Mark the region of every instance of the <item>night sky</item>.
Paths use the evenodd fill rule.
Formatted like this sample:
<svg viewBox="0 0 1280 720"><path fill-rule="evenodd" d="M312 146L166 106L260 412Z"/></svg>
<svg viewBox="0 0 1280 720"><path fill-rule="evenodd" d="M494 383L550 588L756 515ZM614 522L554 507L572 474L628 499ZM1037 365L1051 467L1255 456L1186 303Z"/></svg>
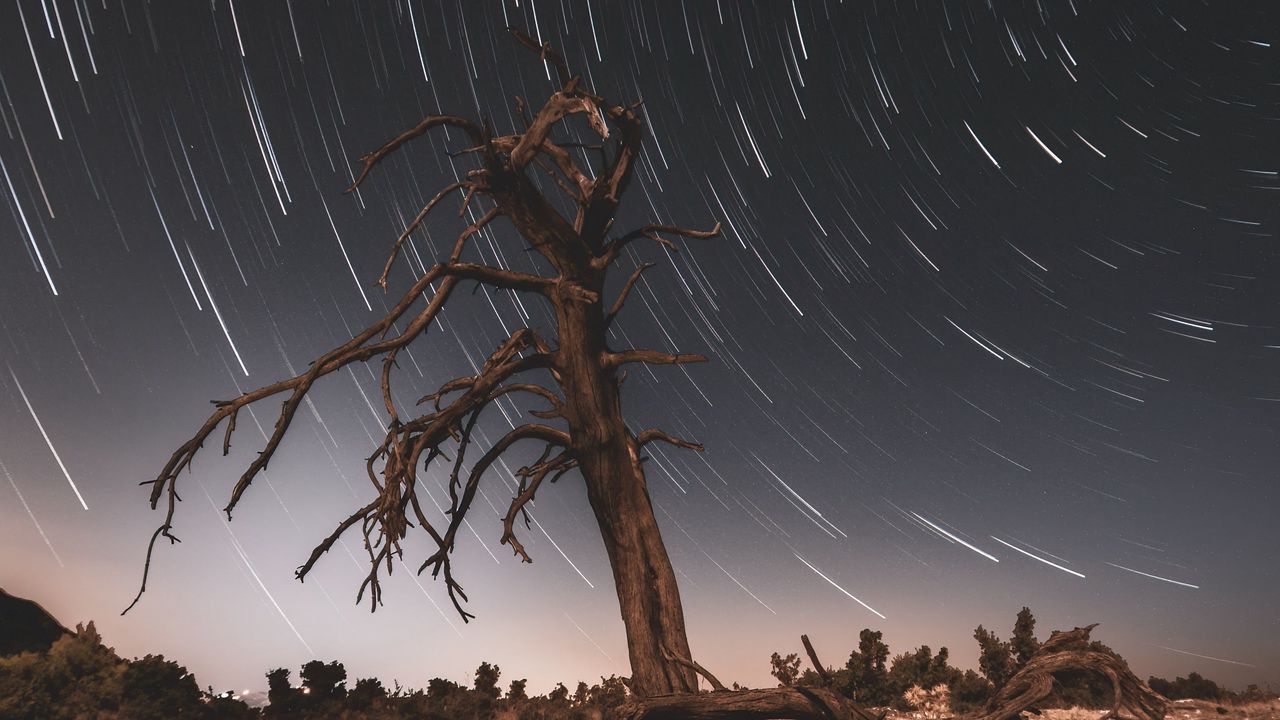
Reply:
<svg viewBox="0 0 1280 720"><path fill-rule="evenodd" d="M91 618L122 655L165 653L216 687L261 688L266 668L339 658L351 673L421 687L433 675L465 680L483 658L536 689L627 671L625 642L603 546L576 474L539 493L526 566L497 543L513 480L490 472L454 560L477 619L464 626L439 584L396 568L377 614L353 603L365 566L354 534L300 585L292 572L338 521L371 496L363 461L385 432L374 367L357 366L326 378L228 525L218 511L276 416L274 399L241 418L230 458L211 443L182 482L176 546L159 546L148 591L130 615L147 539L161 520L142 487L209 414L209 403L293 374L376 318L463 227L447 209L433 218L392 273L389 295L373 286L393 240L426 199L472 165L460 132L428 134L382 166L358 195L343 195L359 156L435 111L489 118L500 134L517 128L513 95L537 104L556 88L543 64L503 30L511 24L564 50L571 69L614 103L642 99L650 137L616 227L725 224L720 239L683 241L679 254L648 244L620 262L618 283L638 260L660 261L628 304L613 342L707 354L709 364L633 370L623 392L632 427L660 426L705 444L705 454L650 445L649 488L681 584L694 658L728 682L767 686L770 651L797 652L804 631L829 663L843 662L861 627L881 628L894 651L946 644L962 667L977 663L972 631L980 622L1006 635L1020 606L1032 606L1041 632L1099 621L1095 636L1124 654L1140 676L1199 672L1234 685L1280 683L1280 573L1276 569L1280 408L1280 142L1280 16L1268 2L586 2L122 2L118 0L0 1L0 365L0 587L41 602L67 624ZM514 326L550 327L544 306L468 289L400 364L397 395L411 400L472 369ZM472 251L532 269L520 238L503 221ZM428 554L423 540L409 542L405 562L415 568ZM496 413L481 427L491 440L507 427ZM422 483L446 504L438 470Z"/></svg>

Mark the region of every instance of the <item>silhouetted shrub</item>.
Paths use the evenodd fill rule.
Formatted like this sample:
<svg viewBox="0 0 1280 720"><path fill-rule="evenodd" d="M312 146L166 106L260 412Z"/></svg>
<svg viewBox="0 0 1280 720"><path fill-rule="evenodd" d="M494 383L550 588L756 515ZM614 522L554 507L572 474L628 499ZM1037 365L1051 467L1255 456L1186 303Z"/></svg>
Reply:
<svg viewBox="0 0 1280 720"><path fill-rule="evenodd" d="M309 704L318 704L335 699L340 700L346 696L345 680L347 676L345 668L341 663L334 661L327 664L318 660L312 660L303 665L300 672L300 678Z"/></svg>
<svg viewBox="0 0 1280 720"><path fill-rule="evenodd" d="M1203 677L1196 672L1192 672L1186 677L1177 677L1172 681L1154 677L1149 678L1148 685L1157 692L1171 699L1192 699L1218 701L1226 698L1228 693L1213 681Z"/></svg>
<svg viewBox="0 0 1280 720"><path fill-rule="evenodd" d="M780 687L790 687L796 684L800 675L800 660L797 654L789 654L785 658L775 651L770 658L771 670L771 675L777 679Z"/></svg>
<svg viewBox="0 0 1280 720"><path fill-rule="evenodd" d="M158 655L148 655L143 658L128 663L122 675L122 691L121 714L131 720L168 720L172 718L192 718L201 716L205 710L201 693L194 677L185 668Z"/></svg>
<svg viewBox="0 0 1280 720"><path fill-rule="evenodd" d="M387 697L387 692L380 680L373 678L360 678L356 683L354 687L347 693L345 705L350 709L359 711L371 709L380 701Z"/></svg>
<svg viewBox="0 0 1280 720"><path fill-rule="evenodd" d="M973 670L966 670L951 683L951 702L952 710L958 713L971 712L984 706L990 698L994 691L992 684Z"/></svg>

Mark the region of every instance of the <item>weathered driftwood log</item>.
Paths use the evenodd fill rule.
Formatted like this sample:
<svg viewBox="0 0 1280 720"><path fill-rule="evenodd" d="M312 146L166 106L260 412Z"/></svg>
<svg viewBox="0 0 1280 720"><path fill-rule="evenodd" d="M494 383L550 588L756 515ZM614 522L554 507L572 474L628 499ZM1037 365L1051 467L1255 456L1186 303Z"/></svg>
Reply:
<svg viewBox="0 0 1280 720"><path fill-rule="evenodd" d="M671 694L634 698L618 710L617 717L621 720L884 720L884 714L875 714L828 687L808 687L796 686L754 690L727 690L722 683L698 664L685 661L715 688L715 692ZM826 668L820 661L807 635L801 635L802 643L824 686L830 686L831 678Z"/></svg>
<svg viewBox="0 0 1280 720"><path fill-rule="evenodd" d="M685 693L646 697L643 702L624 707L618 716L623 720L763 720L774 719L803 720L878 720L880 716L871 714L847 698L825 688L808 688L792 687L766 689L762 691L733 691L706 693Z"/></svg>
<svg viewBox="0 0 1280 720"><path fill-rule="evenodd" d="M1089 649L1089 635L1095 624L1070 631L1055 631L1021 670L999 689L983 710L972 716L970 720L1016 720L1023 711L1031 711L1052 693L1056 673L1087 671L1108 677L1114 693L1113 707L1103 720L1134 718L1138 720L1163 720L1170 701L1153 690L1129 670L1126 664L1116 656Z"/></svg>
<svg viewBox="0 0 1280 720"><path fill-rule="evenodd" d="M762 720L777 719L800 720L881 720L881 716L872 713L834 691L823 688L795 687L783 687L771 689L728 691L706 693L651 696L621 708L618 717L622 720Z"/></svg>
<svg viewBox="0 0 1280 720"><path fill-rule="evenodd" d="M1052 694L1056 674L1087 671L1109 678L1114 694L1113 707L1103 720L1163 720L1170 702L1144 683L1116 656L1089 648L1090 632L1097 624L1068 631L1055 631L1021 670L999 689L983 710L962 720L1017 720L1022 712L1037 712L1037 706ZM619 709L617 717L623 720L883 720L883 714L873 713L828 687L783 687L773 689L661 695L633 699ZM802 642L823 683L830 683L829 675L805 635ZM720 689L724 686L699 667L698 672Z"/></svg>

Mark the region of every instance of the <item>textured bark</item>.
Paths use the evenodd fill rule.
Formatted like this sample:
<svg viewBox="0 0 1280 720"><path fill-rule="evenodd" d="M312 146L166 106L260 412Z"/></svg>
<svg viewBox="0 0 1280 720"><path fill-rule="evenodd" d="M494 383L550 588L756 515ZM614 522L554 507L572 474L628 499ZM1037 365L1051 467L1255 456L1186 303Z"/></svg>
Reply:
<svg viewBox="0 0 1280 720"><path fill-rule="evenodd" d="M691 658L677 582L652 507L636 438L623 422L616 371L604 363L609 352L605 342L601 279L588 275L587 293L574 293L554 301L560 332L557 365L565 398L565 416L573 441L572 445L612 568L622 618L626 631L631 669L630 690L641 696L697 691L696 673L673 658Z"/></svg>
<svg viewBox="0 0 1280 720"><path fill-rule="evenodd" d="M1055 673L1085 670L1102 675L1110 680L1114 694L1113 706L1106 719L1133 718L1140 720L1163 720L1170 701L1153 690L1131 672L1126 664L1116 656L1088 649L1089 635L1096 624L1070 631L1055 631L1023 667L995 694L982 711L971 716L971 720L1016 720L1023 711L1031 711L1052 693Z"/></svg>
<svg viewBox="0 0 1280 720"><path fill-rule="evenodd" d="M453 574L450 554L484 475L515 443L532 439L547 446L538 460L514 472L520 485L503 520L502 542L525 562L532 562L516 535L516 523L543 484L577 468L581 473L612 567L632 668L629 686L635 698L697 693L699 673L718 689L724 686L691 658L677 583L650 501L643 466L643 445L656 440L699 451L701 447L653 427L636 434L624 425L619 388L625 363L672 364L705 361L704 357L639 348L616 351L606 345L606 334L646 265L638 265L611 303L604 299L605 279L631 242L649 240L676 249L669 237L712 238L719 233L655 223L630 232L609 236L646 132L635 106L612 105L582 85L557 52L514 30L517 41L535 50L556 70L561 86L533 113L517 98L523 131L496 138L488 124L453 115L430 115L361 159L363 166L348 193L363 184L374 167L435 127L459 130L471 144L454 155L473 157L479 165L432 197L398 237L376 283L383 288L406 240L444 199L462 195L459 217L471 210L474 220L458 234L448 258L426 269L384 317L315 361L301 374L221 402L197 433L174 452L151 486L151 507L167 501L165 520L150 538L137 602L145 589L154 547L159 539L178 540L172 533L180 476L216 428L225 423L224 454L229 450L238 410L281 394L286 397L268 442L237 481L225 510L228 515L271 460L315 382L355 362L382 360L381 395L388 417L387 436L366 462L374 497L338 523L296 572L301 580L350 528L360 528L371 568L356 598L369 591L371 609L381 603L381 580L403 555L401 542L412 528L425 533L436 547L419 569L442 575L451 600L465 621L467 596ZM550 343L532 329L520 328L499 344L475 375L450 380L422 400L428 411L402 418L390 386L397 354L434 325L457 286L465 280L494 291L526 294L549 304L556 322ZM462 260L471 239L501 217L510 222L526 249L538 254L555 271L544 276ZM515 393L544 399L551 407L527 412L550 422L518 424L476 459L467 457L481 412L498 398ZM447 526L427 518L419 501L419 475L434 464L449 473ZM572 153L553 138L573 115L584 120L601 142ZM543 171L572 204L571 217L565 216L529 175ZM544 386L522 374L541 371L554 381ZM578 163L595 150L598 163ZM472 203L493 205L479 213Z"/></svg>
<svg viewBox="0 0 1280 720"><path fill-rule="evenodd" d="M618 710L617 717L623 720L884 720L885 713L874 714L831 688L832 679L806 635L801 635L802 643L821 680L822 687L791 686L757 690L728 690L716 679L699 666L693 664L698 673L704 675L717 691L709 693L687 693L633 698Z"/></svg>
<svg viewBox="0 0 1280 720"><path fill-rule="evenodd" d="M617 715L622 720L883 720L883 716L873 714L831 690L820 688L785 687L783 688L658 696L623 706Z"/></svg>

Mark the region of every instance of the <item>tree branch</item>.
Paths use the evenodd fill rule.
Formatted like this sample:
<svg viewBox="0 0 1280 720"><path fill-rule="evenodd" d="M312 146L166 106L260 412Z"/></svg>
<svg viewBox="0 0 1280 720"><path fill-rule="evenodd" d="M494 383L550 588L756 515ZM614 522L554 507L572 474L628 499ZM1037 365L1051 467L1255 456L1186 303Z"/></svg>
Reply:
<svg viewBox="0 0 1280 720"><path fill-rule="evenodd" d="M386 290L386 280L404 242L421 224L434 207L452 191L473 186L468 181L454 182L438 192L422 209L413 220L398 237L379 277L377 283L382 289Z"/></svg>
<svg viewBox="0 0 1280 720"><path fill-rule="evenodd" d="M425 561L419 571L420 572L433 565L433 577L439 572L453 546L455 537L473 500L481 476L503 453L518 441L524 439L537 439L559 446L568 448L571 442L568 434L561 430L546 425L536 424L525 424L517 427L507 433L490 448L473 467L461 498L455 502L450 512L451 518L449 526L437 551Z"/></svg>
<svg viewBox="0 0 1280 720"><path fill-rule="evenodd" d="M523 467L517 473L521 478L520 492L514 497L503 521L503 532L499 543L510 545L514 553L526 563L533 562L514 533L514 521L518 514L525 513L527 528L528 524L526 505L533 500L537 491L545 478L554 471L557 477L577 465L571 458L571 454L567 450L551 460L545 460L546 456L553 445L549 444L539 461L531 467Z"/></svg>
<svg viewBox="0 0 1280 720"><path fill-rule="evenodd" d="M610 326L612 322L622 309L625 302L630 293L633 289L643 272L654 266L654 263L646 263L639 264L632 272L613 304L605 318L604 323L606 329Z"/></svg>
<svg viewBox="0 0 1280 720"><path fill-rule="evenodd" d="M244 394L234 400L216 402L217 409L191 439L176 450L152 484L151 504L154 509L167 490L168 504L165 519L149 541L140 592L128 609L133 607L144 592L155 543L161 536L177 542L171 531L176 510L178 474L189 467L208 436L223 420L234 416L242 407L289 390L291 395L283 405L268 443L237 481L225 511L229 515L257 473L265 468L287 431L303 399L316 380L351 363L387 353L388 358L426 330L442 308L460 277L448 274L448 266L438 263L422 276L389 313L344 344L320 357L302 374ZM471 380L471 389L449 407L406 424L393 418L385 444L369 459L371 483L379 490L379 505L350 517L339 528L344 531L361 519L365 521L366 539L375 568L362 587L373 585L375 606L379 592L376 574L376 565L385 562L390 569L391 553L405 529L404 509L413 499L413 478L418 456L430 445L434 457L436 447L451 436L450 430L465 413L489 402L489 394L505 380L523 371L548 365L551 357L543 352L521 358L519 353L540 343L531 331L522 329L509 338L488 360L482 373ZM436 278L442 281L434 296L399 335L387 340L368 342L392 326ZM381 550L375 553L368 538L373 526L380 528L382 539ZM385 483L379 483L371 467L379 457L385 460ZM335 537L320 545L319 554L325 553ZM314 562L314 557L304 565L308 570Z"/></svg>
<svg viewBox="0 0 1280 720"><path fill-rule="evenodd" d="M717 222L712 229L704 231L696 230L668 224L651 224L625 234L610 241L598 258L598 262L604 266L613 262L627 245L640 238L646 238L676 251L677 247L673 242L662 237L662 234L674 235L682 237L697 239L710 239L719 235L721 228L721 223Z"/></svg>
<svg viewBox="0 0 1280 720"><path fill-rule="evenodd" d="M603 352L603 363L605 367L615 368L628 363L640 362L650 364L680 364L706 362L708 358L699 354L672 354L654 350L642 349L634 349L618 352Z"/></svg>
<svg viewBox="0 0 1280 720"><path fill-rule="evenodd" d="M454 262L445 266L444 273L450 276L477 281L501 289L531 292L545 295L554 284L554 280L536 275L484 265L462 262Z"/></svg>
<svg viewBox="0 0 1280 720"><path fill-rule="evenodd" d="M636 441L637 447L641 447L655 440L660 440L676 446L701 452L705 448L699 443L683 440L672 436L663 430L656 428L651 428L643 431L637 436Z"/></svg>
<svg viewBox="0 0 1280 720"><path fill-rule="evenodd" d="M473 498L478 475L473 471L467 492L460 496L454 492L456 479L478 415L490 402L493 391L505 380L527 370L545 366L550 359L542 353L520 357L520 353L534 346L537 338L531 330L520 329L493 352L477 375L445 384L450 387L465 385L465 392L443 408L406 423L393 423L383 444L369 460L370 480L378 490L378 496L363 514L365 546L371 560L371 569L361 586L358 598L371 589L371 608L376 608L380 601L379 568L385 565L388 574L392 569L392 556L400 557L400 542L410 527L406 514L411 509L420 525L436 545L436 576L443 572L449 597L465 622L473 616L462 607L467 595L453 576L448 556ZM452 438L456 439L458 447L450 482L450 521L446 534L440 535L425 516L417 499L417 468L423 451L427 454L424 468L443 453L441 446ZM373 463L383 461L383 482L379 483L373 470ZM355 520L349 518L334 536L354 525Z"/></svg>
<svg viewBox="0 0 1280 720"><path fill-rule="evenodd" d="M522 31L514 27L508 27L508 32L524 46L539 53L540 58L549 63L556 68L561 85L567 84L571 77L566 63L562 55L549 44L545 43L540 43Z"/></svg>
<svg viewBox="0 0 1280 720"><path fill-rule="evenodd" d="M403 132L374 151L361 156L362 169L355 181L346 189L346 193L354 192L364 181L373 167L404 144L424 134L432 128L444 126L450 126L460 128L469 135L474 144L479 145L484 144L484 135L480 128L472 121L458 116L448 115L428 115L415 126Z"/></svg>
<svg viewBox="0 0 1280 720"><path fill-rule="evenodd" d="M814 666L815 670L821 679L824 686L829 686L831 683L831 677L826 667L819 660L815 650L806 633L801 636L802 643L811 662Z"/></svg>
<svg viewBox="0 0 1280 720"><path fill-rule="evenodd" d="M511 383L502 386L490 394L489 400L494 400L513 392L525 392L539 396L547 400L551 406L549 410L534 410L528 412L532 415L544 419L549 419L562 416L564 409L563 401L550 390L540 385L529 383Z"/></svg>
<svg viewBox="0 0 1280 720"><path fill-rule="evenodd" d="M728 689L711 673L698 663L690 658L681 657L677 655L664 646L662 649L664 656L670 661L675 662L691 669L706 679L711 685L716 692L728 692Z"/></svg>

